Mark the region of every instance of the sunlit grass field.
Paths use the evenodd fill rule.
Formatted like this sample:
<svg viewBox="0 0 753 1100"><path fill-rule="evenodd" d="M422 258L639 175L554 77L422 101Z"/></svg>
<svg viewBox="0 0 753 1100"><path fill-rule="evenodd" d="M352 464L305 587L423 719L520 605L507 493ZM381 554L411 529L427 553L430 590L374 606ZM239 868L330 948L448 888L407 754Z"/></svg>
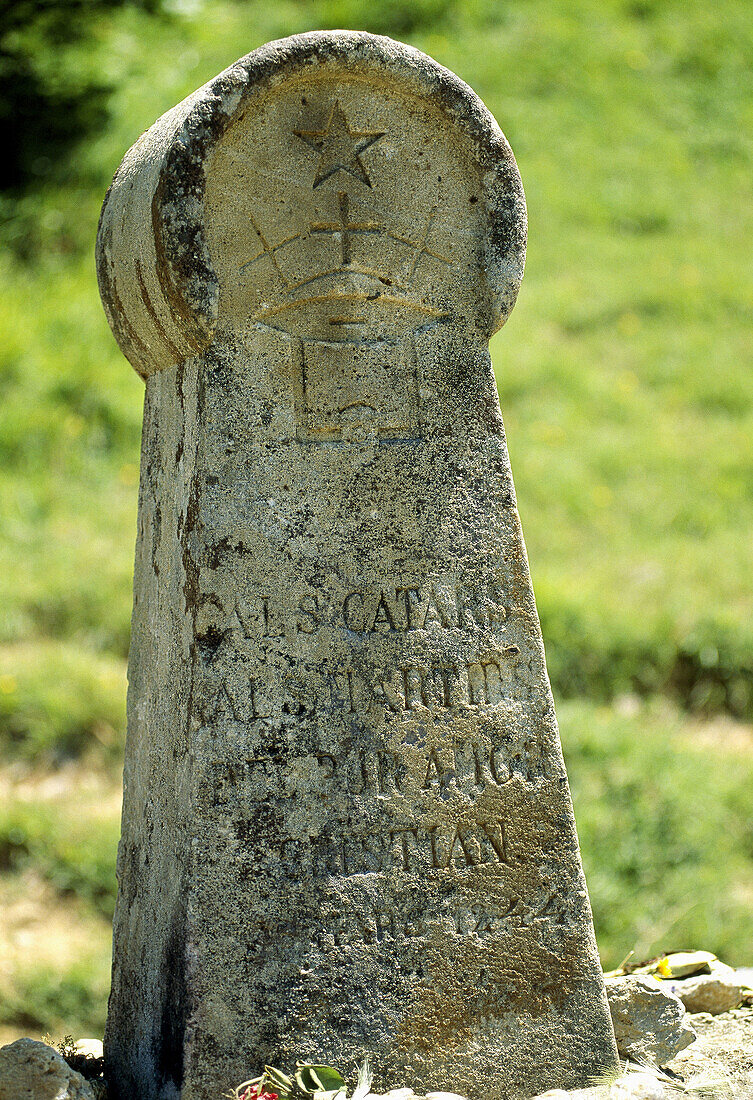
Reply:
<svg viewBox="0 0 753 1100"><path fill-rule="evenodd" d="M739 964L753 960L753 269L749 252L753 232L753 15L747 0L722 0L714 6L670 0L522 0L518 2L314 0L224 3L207 0L160 19L124 9L103 20L86 52L70 49L59 64L100 66L116 83L110 127L60 166L59 183L3 209L0 325L0 1035L101 1032L105 1010L124 717L142 385L116 348L97 299L92 253L99 203L124 151L158 115L244 53L271 38L315 27L357 27L405 38L453 69L479 92L500 122L517 156L529 203L530 234L527 272L517 307L492 349L603 961L614 966L631 948L644 957L662 947L703 946Z"/></svg>

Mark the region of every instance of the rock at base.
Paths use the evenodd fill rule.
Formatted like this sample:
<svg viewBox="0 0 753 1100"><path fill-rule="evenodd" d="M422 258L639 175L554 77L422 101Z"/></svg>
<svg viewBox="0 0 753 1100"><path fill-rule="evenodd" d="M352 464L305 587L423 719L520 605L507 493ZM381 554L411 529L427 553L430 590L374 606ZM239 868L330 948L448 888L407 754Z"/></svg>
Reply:
<svg viewBox="0 0 753 1100"><path fill-rule="evenodd" d="M670 1100L677 1094L665 1088L664 1084L649 1073L632 1073L611 1083L606 1083L572 1091L560 1090L552 1090L533 1099L535 1100Z"/></svg>
<svg viewBox="0 0 753 1100"><path fill-rule="evenodd" d="M641 1064L665 1065L677 1054L695 1040L696 1034L687 1020L684 1006L678 997L664 988L664 984L651 977L626 976L606 980L607 995L619 1054Z"/></svg>
<svg viewBox="0 0 753 1100"><path fill-rule="evenodd" d="M710 973L694 975L681 980L667 980L663 983L681 1000L688 1012L693 1013L706 1012L714 1016L739 1006L742 999L742 989L735 970L721 962L716 961L710 964Z"/></svg>
<svg viewBox="0 0 753 1100"><path fill-rule="evenodd" d="M85 1078L70 1068L58 1051L44 1043L27 1038L22 1038L0 1049L0 1100L96 1100L95 1092Z"/></svg>

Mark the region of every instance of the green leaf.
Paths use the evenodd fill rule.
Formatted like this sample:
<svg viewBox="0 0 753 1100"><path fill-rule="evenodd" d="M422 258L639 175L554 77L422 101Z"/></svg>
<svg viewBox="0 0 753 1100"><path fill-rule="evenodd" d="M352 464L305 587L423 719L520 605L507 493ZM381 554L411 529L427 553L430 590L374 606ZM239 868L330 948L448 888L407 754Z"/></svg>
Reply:
<svg viewBox="0 0 753 1100"><path fill-rule="evenodd" d="M344 1080L338 1071L328 1066L308 1064L299 1064L295 1077L296 1083L303 1092L310 1095L320 1092L337 1092L344 1087Z"/></svg>
<svg viewBox="0 0 753 1100"><path fill-rule="evenodd" d="M278 1069L267 1065L264 1069L263 1079L265 1084L269 1084L273 1091L277 1092L280 1097L285 1098L290 1096L294 1089L294 1084L293 1080Z"/></svg>

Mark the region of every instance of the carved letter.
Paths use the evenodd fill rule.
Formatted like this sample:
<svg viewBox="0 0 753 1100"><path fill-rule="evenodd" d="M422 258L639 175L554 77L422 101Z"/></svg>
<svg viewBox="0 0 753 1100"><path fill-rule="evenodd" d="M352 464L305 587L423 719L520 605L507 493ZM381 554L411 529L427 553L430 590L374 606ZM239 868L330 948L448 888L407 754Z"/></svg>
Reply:
<svg viewBox="0 0 753 1100"><path fill-rule="evenodd" d="M314 634L319 624L318 609L316 597L312 595L303 595L299 602L296 624L297 633Z"/></svg>
<svg viewBox="0 0 753 1100"><path fill-rule="evenodd" d="M320 767L324 770L324 779L330 779L334 777L337 767L337 761L335 757L329 754L320 753L316 755Z"/></svg>
<svg viewBox="0 0 753 1100"><path fill-rule="evenodd" d="M385 597L385 593L381 592L370 630L382 633L395 630L396 628L392 612Z"/></svg>
<svg viewBox="0 0 753 1100"><path fill-rule="evenodd" d="M442 768L436 750L432 748L428 757L426 774L423 786L424 790L431 788L433 782L435 781L441 785L442 779ZM432 776L432 768L434 773Z"/></svg>
<svg viewBox="0 0 753 1100"><path fill-rule="evenodd" d="M351 593L345 598L343 606L343 615L346 626L351 630L361 633L366 629L365 615L364 610L364 598L361 592L356 591Z"/></svg>
<svg viewBox="0 0 753 1100"><path fill-rule="evenodd" d="M465 862L466 866L472 866L481 861L479 859L474 860L472 851L468 848L468 838L462 836L460 830L456 826L450 839L449 847L445 866L450 867L453 861L454 851L457 841L465 858Z"/></svg>
<svg viewBox="0 0 753 1100"><path fill-rule="evenodd" d="M508 863L504 826L502 822L498 821L497 822L483 823L482 828L486 838L497 857L498 862L503 863Z"/></svg>

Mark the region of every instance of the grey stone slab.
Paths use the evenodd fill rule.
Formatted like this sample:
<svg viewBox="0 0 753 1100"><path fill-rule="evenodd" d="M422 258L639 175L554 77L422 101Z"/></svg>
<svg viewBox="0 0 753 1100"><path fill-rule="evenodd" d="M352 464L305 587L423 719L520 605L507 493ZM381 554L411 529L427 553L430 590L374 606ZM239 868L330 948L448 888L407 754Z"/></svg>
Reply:
<svg viewBox="0 0 753 1100"><path fill-rule="evenodd" d="M183 1100L213 1100L269 1062L290 1070L297 1059L323 1061L348 1072L370 1052L379 1088L448 1089L469 1097L518 1098L555 1086L576 1086L617 1063L488 346L513 307L523 268L526 220L522 186L509 145L485 106L458 78L412 48L362 33L311 33L270 44L241 60L157 122L127 154L105 202L97 245L102 297L116 337L146 385L123 816L111 999L105 1046L113 1097L147 1100L182 1089Z"/></svg>

